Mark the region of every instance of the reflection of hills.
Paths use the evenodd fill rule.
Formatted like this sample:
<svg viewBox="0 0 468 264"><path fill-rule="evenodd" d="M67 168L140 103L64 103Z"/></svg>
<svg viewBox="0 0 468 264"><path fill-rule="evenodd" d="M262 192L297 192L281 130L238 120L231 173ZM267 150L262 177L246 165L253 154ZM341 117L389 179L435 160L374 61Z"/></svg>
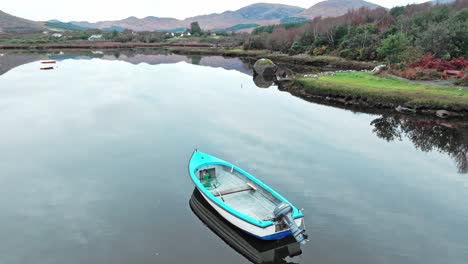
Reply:
<svg viewBox="0 0 468 264"><path fill-rule="evenodd" d="M249 63L237 58L226 58L219 56L204 56L192 55L188 56L171 54L160 50L125 50L121 51L115 50L113 51L71 51L56 53L18 53L4 54L0 59L0 75L1 75L18 66L28 63L44 59L63 60L69 59L84 60L96 58L107 60L113 60L124 61L136 65L142 63L146 63L150 65L169 64L184 62L202 66L221 68L228 70L235 70L252 76L253 72Z"/></svg>
<svg viewBox="0 0 468 264"><path fill-rule="evenodd" d="M124 54L120 54L117 59L114 55L106 55L102 57L102 59L109 60L116 60L123 61L134 64L146 63L152 65L165 64L169 64L181 62L191 63L196 65L212 67L223 68L227 70L235 70L247 74L252 74L252 70L247 66L238 58L226 58L219 56L202 56L192 55L188 56L171 54L137 54L129 56Z"/></svg>
<svg viewBox="0 0 468 264"><path fill-rule="evenodd" d="M468 123L450 123L437 120L410 117L399 115L384 115L371 122L374 127L374 132L379 137L388 141L400 140L404 137L408 138L415 146L419 150L426 152L435 150L447 154L454 159L457 165L459 173L468 173Z"/></svg>
<svg viewBox="0 0 468 264"><path fill-rule="evenodd" d="M230 223L217 213L212 206L210 206L197 189L195 189L190 199L189 204L194 213L207 227L217 235L229 246L253 263L260 263L283 264L290 263L285 259L289 257L294 257L302 254L300 246L292 236L287 237L276 241L263 241L245 233Z"/></svg>
<svg viewBox="0 0 468 264"><path fill-rule="evenodd" d="M14 68L22 65L43 59L47 58L47 55L37 54L10 54L6 53L8 54L3 54L3 56L0 56L0 75L2 75Z"/></svg>
<svg viewBox="0 0 468 264"><path fill-rule="evenodd" d="M96 58L106 60L115 60L124 61L136 65L142 63L146 63L150 65L169 64L183 62L190 63L196 65L234 70L249 75L253 75L253 65L256 60L251 58L230 58L219 56L181 55L176 55L160 49L130 49L126 50L87 51L71 50L64 52L59 52L51 53L38 51L34 53L28 52L6 54L0 58L0 76L15 67L31 62L44 59L51 59L60 61L69 59L84 60ZM288 72L312 72L320 70L313 67L279 63L278 67Z"/></svg>

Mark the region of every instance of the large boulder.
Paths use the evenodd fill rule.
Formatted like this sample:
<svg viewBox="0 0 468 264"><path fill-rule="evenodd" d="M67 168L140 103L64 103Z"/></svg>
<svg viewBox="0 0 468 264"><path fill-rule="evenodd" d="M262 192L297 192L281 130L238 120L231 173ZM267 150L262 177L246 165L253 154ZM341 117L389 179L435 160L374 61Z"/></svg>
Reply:
<svg viewBox="0 0 468 264"><path fill-rule="evenodd" d="M379 73L384 70L387 70L388 66L387 68L387 65L379 65L375 67L371 72L374 73Z"/></svg>
<svg viewBox="0 0 468 264"><path fill-rule="evenodd" d="M255 74L253 80L256 86L260 88L268 88L274 85L275 77L274 75L263 75Z"/></svg>
<svg viewBox="0 0 468 264"><path fill-rule="evenodd" d="M274 76L278 68L270 59L260 59L254 64L253 69L254 67L254 71L257 75L266 76Z"/></svg>

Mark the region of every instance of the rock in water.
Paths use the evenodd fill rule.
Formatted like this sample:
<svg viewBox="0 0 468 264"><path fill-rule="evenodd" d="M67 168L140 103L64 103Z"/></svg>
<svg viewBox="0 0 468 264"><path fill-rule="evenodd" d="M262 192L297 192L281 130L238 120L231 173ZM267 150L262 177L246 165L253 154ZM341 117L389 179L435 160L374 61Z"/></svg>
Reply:
<svg viewBox="0 0 468 264"><path fill-rule="evenodd" d="M253 79L256 86L260 88L268 88L274 85L275 77L276 76L266 75L260 75L256 74L255 76L254 74L254 79Z"/></svg>
<svg viewBox="0 0 468 264"><path fill-rule="evenodd" d="M270 59L259 59L254 65L253 67L256 74L264 76L274 76L278 68Z"/></svg>
<svg viewBox="0 0 468 264"><path fill-rule="evenodd" d="M436 112L436 116L440 118L457 117L462 115L454 112L452 112L445 110L439 110L437 111Z"/></svg>

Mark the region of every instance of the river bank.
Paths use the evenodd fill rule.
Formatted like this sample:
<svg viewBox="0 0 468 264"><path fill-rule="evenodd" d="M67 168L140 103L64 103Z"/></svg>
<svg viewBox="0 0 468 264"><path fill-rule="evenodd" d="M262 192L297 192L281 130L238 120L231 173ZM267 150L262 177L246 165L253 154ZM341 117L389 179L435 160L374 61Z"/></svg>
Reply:
<svg viewBox="0 0 468 264"><path fill-rule="evenodd" d="M230 47L215 46L209 43L191 42L160 42L154 43L132 42L125 43L115 42L78 42L76 43L56 43L34 44L0 44L0 50L21 50L44 51L71 50L104 49L108 50L115 49L161 48L168 50L170 52L181 55L212 55L228 57L241 57L255 59L268 58L278 62L318 67L325 67L329 69L342 69L365 70L374 68L379 63L375 62L370 62L354 61L332 56L311 56L303 54L291 56L287 54L273 52L266 50L244 50L240 48Z"/></svg>
<svg viewBox="0 0 468 264"><path fill-rule="evenodd" d="M190 42L172 43L158 42L154 43L136 42L129 42L125 43L119 42L72 42L70 43L64 42L62 43L50 43L28 44L0 44L0 50L46 50L69 49L121 49L144 48L151 48L174 47L191 47L195 48L204 47L209 47L212 45L207 43Z"/></svg>
<svg viewBox="0 0 468 264"><path fill-rule="evenodd" d="M468 116L468 90L460 87L450 87L438 85L417 84L389 77L384 77L376 76L370 73L362 72L345 72L317 77L306 77L300 76L285 80L278 81L278 85L280 90L289 92L294 95L309 99L322 100L328 102L350 106L384 109L388 109L400 112L419 114L425 114L434 115L444 118L463 118Z"/></svg>
<svg viewBox="0 0 468 264"><path fill-rule="evenodd" d="M276 62L282 62L294 64L300 64L308 66L323 67L331 69L341 69L364 70L368 70L372 69L380 63L374 62L354 61L332 56L312 56L304 54L296 55L290 55L282 53L267 51L269 50L245 50L238 48L217 48L213 47L209 48L203 47L168 47L168 50L176 54L197 55L220 55L226 57L244 57L256 59L265 58L270 59Z"/></svg>
<svg viewBox="0 0 468 264"><path fill-rule="evenodd" d="M326 75L315 78L310 75L299 75L291 72L286 75L292 77L278 82L279 89L310 100L319 101L341 105L361 108L394 110L394 111L455 117L468 117L468 89L455 86L435 85L412 82L399 78L375 76L366 72L343 72L332 75ZM205 47L201 44L189 47L174 43L170 46L166 46L161 43L124 43L100 42L98 43L78 43L71 45L67 44L65 50L104 50L110 52L126 49L133 51L159 49L163 52L169 54L196 56L201 55L245 58L253 63L259 58L269 58L279 64L286 63L283 71L290 69L291 65L306 66L311 67L307 73L314 71L334 71L340 69L369 70L378 63L350 61L336 57L299 55L293 56L261 50L244 50L235 48L219 47ZM45 52L61 50L64 44L47 44L33 49L29 46L19 45L23 48L18 50ZM9 45L10 48L19 47L18 45ZM444 109L448 112L437 112Z"/></svg>

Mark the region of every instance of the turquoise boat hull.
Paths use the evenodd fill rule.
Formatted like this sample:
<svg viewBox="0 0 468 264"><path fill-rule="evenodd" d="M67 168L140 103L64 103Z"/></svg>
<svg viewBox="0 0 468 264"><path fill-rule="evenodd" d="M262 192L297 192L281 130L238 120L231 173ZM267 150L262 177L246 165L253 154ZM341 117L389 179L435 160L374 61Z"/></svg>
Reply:
<svg viewBox="0 0 468 264"><path fill-rule="evenodd" d="M190 177L197 188L208 203L222 216L228 221L242 230L247 233L263 240L276 240L291 235L291 231L286 227L274 219L273 212L274 208L281 203L285 203L291 205L292 211L292 216L298 226L303 226L303 216L301 212L282 196L262 182L250 174L238 167L228 162L208 154L195 150L190 159L188 168ZM211 174L215 174L205 178L206 174ZM201 175L205 172L205 176Z"/></svg>

